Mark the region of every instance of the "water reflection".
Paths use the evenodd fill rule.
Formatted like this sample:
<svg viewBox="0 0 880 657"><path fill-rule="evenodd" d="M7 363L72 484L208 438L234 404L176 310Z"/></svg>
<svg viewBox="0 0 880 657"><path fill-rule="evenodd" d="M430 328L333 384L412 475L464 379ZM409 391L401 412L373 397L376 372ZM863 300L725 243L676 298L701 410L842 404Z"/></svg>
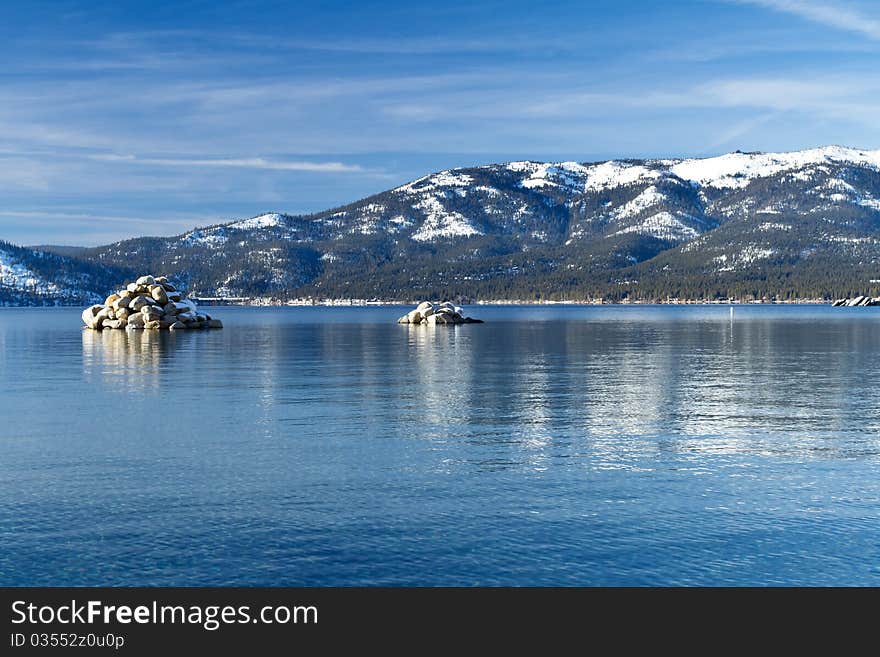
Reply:
<svg viewBox="0 0 880 657"><path fill-rule="evenodd" d="M0 435L5 449L0 464L0 582L15 584L244 585L477 584L879 583L873 552L880 541L880 483L875 475L880 449L879 314L787 309L738 310L732 325L725 309L480 309L486 325L415 327L394 325L399 309L224 309L224 331L175 333L78 332L78 312L22 313L0 318Z"/></svg>
<svg viewBox="0 0 880 657"><path fill-rule="evenodd" d="M272 323L226 332L223 341L205 341L207 334L170 334L166 332L83 331L83 378L119 391L156 390L165 384L191 385L196 371L204 377L223 378L251 391L248 403L255 412L246 420L270 437L284 427L336 428L361 435L426 440L438 445L437 458L484 468L523 467L541 469L557 458L577 458L596 468L634 468L665 454L797 454L809 458L845 453L874 454L880 450L880 418L867 411L880 403L880 374L872 367L880 350L880 336L871 322L830 323L738 317L733 323L724 315L697 319L528 322L500 322L461 327L387 326L370 323Z"/></svg>
<svg viewBox="0 0 880 657"><path fill-rule="evenodd" d="M454 437L448 419L467 416L462 437L472 443L496 446L495 454L483 463L541 466L551 457L591 457L599 467L633 466L634 461L655 458L664 452L709 453L795 454L809 458L852 452L875 454L880 446L880 418L868 410L880 402L880 375L872 365L880 351L880 336L872 322L822 324L812 321L774 321L721 317L714 321L614 322L569 321L541 324L486 325L479 331L428 331L412 326L406 333L409 351L395 354L408 384L417 388L426 423L441 417L446 421L433 435L447 441Z"/></svg>
<svg viewBox="0 0 880 657"><path fill-rule="evenodd" d="M102 331L82 330L82 359L84 380L91 384L102 384L112 391L131 392L160 388L162 381L163 368L186 341L187 336L165 331L150 331L106 330Z"/></svg>

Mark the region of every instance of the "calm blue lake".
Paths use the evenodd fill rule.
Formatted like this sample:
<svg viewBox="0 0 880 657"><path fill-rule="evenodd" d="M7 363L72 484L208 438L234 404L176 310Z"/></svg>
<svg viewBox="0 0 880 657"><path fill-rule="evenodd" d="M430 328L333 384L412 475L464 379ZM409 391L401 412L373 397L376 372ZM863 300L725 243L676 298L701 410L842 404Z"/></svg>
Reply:
<svg viewBox="0 0 880 657"><path fill-rule="evenodd" d="M470 307L485 325L427 327L395 325L404 308L215 308L226 327L223 331L165 333L80 331L79 309L0 309L0 585L880 585L880 308L738 307L732 322L727 307L543 307Z"/></svg>

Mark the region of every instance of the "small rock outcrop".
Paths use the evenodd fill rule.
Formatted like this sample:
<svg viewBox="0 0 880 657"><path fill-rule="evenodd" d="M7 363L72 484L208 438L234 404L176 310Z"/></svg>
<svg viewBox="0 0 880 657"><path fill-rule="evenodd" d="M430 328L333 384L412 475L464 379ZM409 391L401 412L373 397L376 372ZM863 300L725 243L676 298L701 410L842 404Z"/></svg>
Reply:
<svg viewBox="0 0 880 657"><path fill-rule="evenodd" d="M195 304L164 277L148 276L139 277L134 283L130 283L122 290L107 297L104 303L91 306L83 311L82 319L87 328L95 330L112 329L124 329L132 330L147 329L167 329L172 330L189 329L222 328L222 322L198 310Z"/></svg>
<svg viewBox="0 0 880 657"><path fill-rule="evenodd" d="M480 320L464 316L461 308L455 306L449 302L444 302L437 304L425 301L419 304L415 309L398 319L398 324L450 325L476 323L484 323Z"/></svg>
<svg viewBox="0 0 880 657"><path fill-rule="evenodd" d="M880 305L880 298L873 298L869 296L858 296L850 299L838 299L832 303L832 307L845 307L868 306L876 306Z"/></svg>

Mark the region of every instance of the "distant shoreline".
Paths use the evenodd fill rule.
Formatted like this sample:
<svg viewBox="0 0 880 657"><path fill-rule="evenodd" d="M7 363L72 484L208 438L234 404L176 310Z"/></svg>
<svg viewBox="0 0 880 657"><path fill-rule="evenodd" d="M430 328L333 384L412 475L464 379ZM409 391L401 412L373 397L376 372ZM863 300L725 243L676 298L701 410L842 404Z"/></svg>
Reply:
<svg viewBox="0 0 880 657"><path fill-rule="evenodd" d="M573 300L554 301L549 300L493 299L491 300L454 300L458 305L481 306L530 305L570 305L574 306L629 305L830 305L834 301L823 299L769 300L742 301L738 300L688 300L616 301L594 300L581 301ZM215 299L194 297L195 301L201 305L236 306L265 306L270 307L307 306L399 306L419 303L424 299L394 300L334 299L315 300L311 299L282 300L257 298L249 299Z"/></svg>
<svg viewBox="0 0 880 657"><path fill-rule="evenodd" d="M768 300L674 300L662 301L658 300L646 301L641 300L627 301L582 301L514 300L497 299L471 301L455 300L456 305L467 306L732 306L779 305L832 305L835 301L824 299ZM288 301L261 298L245 299L224 299L191 297L201 306L250 307L394 307L413 305L423 299L416 299L403 301L391 300L335 299L313 300L300 299ZM0 304L0 308L80 308L88 304Z"/></svg>

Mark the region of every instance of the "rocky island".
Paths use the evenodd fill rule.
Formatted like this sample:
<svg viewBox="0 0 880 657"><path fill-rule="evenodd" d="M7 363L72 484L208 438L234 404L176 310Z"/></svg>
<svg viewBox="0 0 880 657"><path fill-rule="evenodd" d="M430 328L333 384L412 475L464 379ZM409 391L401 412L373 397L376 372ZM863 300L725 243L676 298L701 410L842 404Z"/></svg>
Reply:
<svg viewBox="0 0 880 657"><path fill-rule="evenodd" d="M455 306L449 302L444 302L436 304L426 301L419 304L415 310L411 311L398 319L398 324L453 325L458 324L483 323L483 321L464 316L461 308Z"/></svg>
<svg viewBox="0 0 880 657"><path fill-rule="evenodd" d="M198 310L196 305L163 276L157 277L146 275L127 285L125 289L110 295L104 303L91 306L83 311L82 318L87 328L94 330L113 329L161 329L176 330L187 329L222 328L222 322Z"/></svg>

